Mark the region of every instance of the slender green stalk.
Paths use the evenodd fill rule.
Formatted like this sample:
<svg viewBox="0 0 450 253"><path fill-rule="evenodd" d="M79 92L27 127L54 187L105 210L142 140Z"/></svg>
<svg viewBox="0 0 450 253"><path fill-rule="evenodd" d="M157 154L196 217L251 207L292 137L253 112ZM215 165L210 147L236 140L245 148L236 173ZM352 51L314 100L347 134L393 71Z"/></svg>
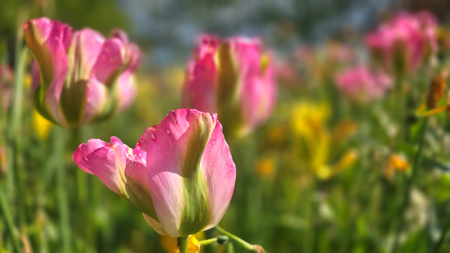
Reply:
<svg viewBox="0 0 450 253"><path fill-rule="evenodd" d="M55 130L54 143L54 155L56 171L57 189L58 206L60 218L60 228L62 239L63 252L71 252L70 241L70 227L69 214L68 201L66 189L67 186L65 182L65 169L63 156L64 154L64 129L57 126Z"/></svg>
<svg viewBox="0 0 450 253"><path fill-rule="evenodd" d="M12 101L10 123L8 131L8 137L10 140L15 138L19 132L21 124L22 110L23 97L24 89L24 77L26 61L27 56L28 52L26 48L22 48L18 42L16 53L16 60L14 80L14 96Z"/></svg>
<svg viewBox="0 0 450 253"><path fill-rule="evenodd" d="M229 243L227 244L226 253L234 253L234 247L232 243Z"/></svg>
<svg viewBox="0 0 450 253"><path fill-rule="evenodd" d="M217 238L210 238L212 239L208 239L200 241L199 240L199 244L202 246L211 244L217 242Z"/></svg>
<svg viewBox="0 0 450 253"><path fill-rule="evenodd" d="M16 167L15 162L20 155L18 153L18 145L20 145L20 140L19 142L22 114L22 110L24 87L24 77L27 53L27 48L22 49L21 44L21 37L22 36L18 35L15 56L14 88L13 93L13 97L11 105L11 110L8 121L9 121L7 132L6 136L11 148L8 152L8 160L12 162L12 166ZM13 169L10 169L7 175L7 192L11 193L14 187L14 175L18 169L17 168Z"/></svg>
<svg viewBox="0 0 450 253"><path fill-rule="evenodd" d="M448 218L446 223L440 236L437 242L434 247L433 251L431 252L436 253L441 252L440 250L442 246L447 234L450 227L450 218Z"/></svg>
<svg viewBox="0 0 450 253"><path fill-rule="evenodd" d="M410 193L416 177L420 164L424 143L425 135L428 123L428 118L425 118L422 123L419 135L419 147L414 159L414 161L411 174L406 183L406 188L404 192L402 205L401 205L398 217L399 217L399 221L396 228L393 246L391 251L392 253L397 252L398 248L399 240L400 233L403 227L404 223L404 215L405 211L409 204L410 200Z"/></svg>
<svg viewBox="0 0 450 253"><path fill-rule="evenodd" d="M179 237L178 240L178 244L180 251L178 252L182 253L186 253L188 252L188 248L189 236L182 236L184 237Z"/></svg>
<svg viewBox="0 0 450 253"><path fill-rule="evenodd" d="M8 207L9 207L6 200L2 190L0 190L0 207L1 213L3 218L11 236L16 253L17 252L21 252L20 240L19 239L17 231L14 225L13 219L10 211Z"/></svg>
<svg viewBox="0 0 450 253"><path fill-rule="evenodd" d="M248 250L254 251L254 246L238 237L230 233L223 229L218 226L214 227L221 233L225 234L226 235L232 240L244 248Z"/></svg>
<svg viewBox="0 0 450 253"><path fill-rule="evenodd" d="M22 143L21 137L22 121L22 110L24 87L24 82L23 84L26 63L27 51L26 49L22 49L22 34L19 30L17 37L15 56L13 99L12 100L11 109L8 121L9 122L6 134L8 144L7 149L8 163L9 169L6 178L6 196L2 194L2 205L7 205L10 201L17 200L18 205L17 209L18 221L20 227L24 229L26 225L26 208L25 203L26 195L24 189L24 177L23 160L21 147ZM16 245L17 235L11 234ZM4 209L5 215L9 215L7 209ZM13 226L15 224L12 222L9 225ZM11 216L11 221L14 221Z"/></svg>

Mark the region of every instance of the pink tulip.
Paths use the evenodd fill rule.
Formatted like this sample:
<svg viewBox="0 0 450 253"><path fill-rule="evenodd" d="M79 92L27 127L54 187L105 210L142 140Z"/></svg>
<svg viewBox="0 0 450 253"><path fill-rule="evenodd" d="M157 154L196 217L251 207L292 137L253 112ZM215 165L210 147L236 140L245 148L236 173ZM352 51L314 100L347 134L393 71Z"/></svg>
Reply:
<svg viewBox="0 0 450 253"><path fill-rule="evenodd" d="M393 83L390 77L381 72L374 72L363 66L359 66L345 71L338 74L336 78L336 83L339 89L345 94L351 98L357 101L362 102L366 102L383 97L387 89L391 87Z"/></svg>
<svg viewBox="0 0 450 253"><path fill-rule="evenodd" d="M264 51L262 43L259 39L252 38L235 37L221 41L216 37L205 35L201 39L197 48L194 52L189 63L186 76L183 98L183 106L213 113L217 113L227 132L234 132L242 135L249 132L266 121L274 108L277 92L272 54Z"/></svg>
<svg viewBox="0 0 450 253"><path fill-rule="evenodd" d="M421 12L416 14L402 13L397 14L391 21L383 24L375 31L367 35L365 39L368 46L386 69L392 71L396 71L404 74L413 72L421 66L429 55L437 50L436 32L437 28L437 24L436 20L432 14L427 12Z"/></svg>
<svg viewBox="0 0 450 253"><path fill-rule="evenodd" d="M133 71L140 65L141 54L137 46L129 42L125 33L121 31L114 31L109 39L105 39L100 33L87 28L75 32L67 25L44 17L26 22L23 26L26 43L34 56L32 89L34 93L34 99L37 109L43 116L57 124L68 127L76 127L97 119L104 118L124 109L130 105L136 93L132 76Z"/></svg>
<svg viewBox="0 0 450 253"><path fill-rule="evenodd" d="M234 188L235 178L235 165L232 159L229 148L224 138L221 125L216 116L190 109L179 109L170 113L162 120L161 124L149 128L140 138L134 149L125 145L117 137L112 137L110 144L100 140L89 140L87 144L81 144L74 154L74 160L81 169L96 176L109 188L127 200L141 211L147 221L158 233L176 237L190 235L217 225L225 213L231 200Z"/></svg>

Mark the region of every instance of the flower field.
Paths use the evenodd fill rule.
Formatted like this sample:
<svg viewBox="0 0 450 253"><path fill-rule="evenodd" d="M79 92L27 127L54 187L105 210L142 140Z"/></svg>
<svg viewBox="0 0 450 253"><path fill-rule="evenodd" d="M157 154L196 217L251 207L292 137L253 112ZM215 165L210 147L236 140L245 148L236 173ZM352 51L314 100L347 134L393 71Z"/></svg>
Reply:
<svg viewBox="0 0 450 253"><path fill-rule="evenodd" d="M199 26L189 13L197 13L199 21L206 13L204 8L186 11L191 23L183 24L173 18L171 34L148 24L149 33L139 34L146 22L134 22L143 16L158 17L155 12L130 14L133 9L122 1L99 1L91 6L87 1L67 1L68 8L56 1L8 1L0 15L0 198L0 253L7 252L206 252L300 252L377 253L450 252L450 99L447 85L450 75L450 41L449 18L431 4L420 9L397 6L376 12L369 25L335 35L321 32L326 39L302 40L303 32L294 15L291 22L240 20L243 26L254 21L258 28L246 30L236 26ZM219 18L226 14L239 4L217 3ZM269 20L276 16L254 7ZM359 25L342 18L342 25ZM162 4L149 7L163 12ZM298 7L303 5L286 1Z"/></svg>

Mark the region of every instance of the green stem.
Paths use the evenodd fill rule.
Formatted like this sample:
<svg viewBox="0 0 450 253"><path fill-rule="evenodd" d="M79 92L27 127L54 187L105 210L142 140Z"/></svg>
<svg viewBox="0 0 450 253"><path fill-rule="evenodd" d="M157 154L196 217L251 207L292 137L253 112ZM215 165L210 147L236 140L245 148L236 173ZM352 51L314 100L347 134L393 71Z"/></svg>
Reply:
<svg viewBox="0 0 450 253"><path fill-rule="evenodd" d="M422 156L423 147L424 145L425 133L427 128L428 122L428 118L424 118L419 135L419 147L414 159L414 161L411 174L407 181L406 189L405 189L402 201L403 200L398 217L399 217L399 221L396 228L393 246L391 251L392 253L397 252L399 241L399 236L404 224L404 215L405 211L409 204L410 200L410 193L416 177Z"/></svg>
<svg viewBox="0 0 450 253"><path fill-rule="evenodd" d="M178 238L178 244L180 251L178 252L182 253L186 253L188 252L188 248L189 236L183 236Z"/></svg>
<svg viewBox="0 0 450 253"><path fill-rule="evenodd" d="M26 212L28 209L25 204L26 196L24 189L25 176L22 152L22 137L21 133L22 125L22 111L24 87L23 76L24 78L27 54L27 50L21 46L22 40L22 35L20 31L17 36L16 50L15 52L14 93L12 102L8 128L7 131L8 149L7 154L10 161L9 165L11 165L6 178L6 193L8 194L5 201L11 201L16 200L18 204L17 212L19 227L24 229L26 225ZM20 196L19 198L15 196Z"/></svg>
<svg viewBox="0 0 450 253"><path fill-rule="evenodd" d="M10 140L14 139L17 135L19 133L22 114L23 95L24 89L24 77L27 54L28 50L25 48L22 49L19 42L16 51L15 75L14 76L14 95L11 108L11 112L10 123L8 131L8 136Z"/></svg>
<svg viewBox="0 0 450 253"><path fill-rule="evenodd" d="M450 227L450 218L449 218L446 223L440 236L432 252L435 253L441 252L440 251L440 249L442 246L448 231Z"/></svg>
<svg viewBox="0 0 450 253"><path fill-rule="evenodd" d="M254 251L254 246L245 241L238 237L230 233L223 229L218 226L214 227L220 232L226 235L232 240L241 246L248 250Z"/></svg>
<svg viewBox="0 0 450 253"><path fill-rule="evenodd" d="M70 229L69 212L67 195L66 188L67 186L65 182L65 169L63 157L64 155L64 129L57 126L55 130L54 142L55 154L54 152L55 161L57 186L57 190L58 206L60 218L60 230L62 234L62 240L63 252L71 252L70 241Z"/></svg>
<svg viewBox="0 0 450 253"><path fill-rule="evenodd" d="M11 213L8 207L9 207L5 198L3 191L0 190L0 205L2 216L13 241L13 244L16 252L21 252L20 240L19 239L16 228L15 228Z"/></svg>
<svg viewBox="0 0 450 253"><path fill-rule="evenodd" d="M234 253L234 247L232 243L229 243L227 244L226 253Z"/></svg>
<svg viewBox="0 0 450 253"><path fill-rule="evenodd" d="M11 111L9 117L9 122L6 136L11 148L9 148L8 157L11 162L12 166L16 167L17 164L15 163L20 156L18 153L20 144L20 133L22 114L23 95L24 89L24 84L23 79L25 71L27 52L26 48L22 49L21 42L22 42L21 37L19 32L16 45L15 60L14 84L13 97L11 104ZM14 186L14 174L19 170L16 168L14 169L10 169L7 175L7 179L6 185L8 193L12 193Z"/></svg>
<svg viewBox="0 0 450 253"><path fill-rule="evenodd" d="M200 241L199 240L199 244L202 246L211 244L217 242L217 238L210 238L212 239L208 239Z"/></svg>

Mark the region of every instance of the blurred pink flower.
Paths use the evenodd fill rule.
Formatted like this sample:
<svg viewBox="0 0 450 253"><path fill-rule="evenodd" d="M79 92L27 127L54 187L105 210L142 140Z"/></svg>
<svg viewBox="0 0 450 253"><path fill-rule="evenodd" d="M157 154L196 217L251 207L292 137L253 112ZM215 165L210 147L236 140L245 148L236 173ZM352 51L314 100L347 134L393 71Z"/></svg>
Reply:
<svg viewBox="0 0 450 253"><path fill-rule="evenodd" d="M55 123L68 127L74 127L82 125L96 119L103 118L125 109L133 100L136 92L132 76L133 71L140 65L141 53L136 45L129 42L124 31L114 30L109 39L105 39L99 32L86 28L75 32L67 25L44 17L27 21L23 26L26 43L34 56L32 89L34 93L34 100L38 111L45 117Z"/></svg>
<svg viewBox="0 0 450 253"><path fill-rule="evenodd" d="M421 12L413 14L403 12L398 14L389 22L384 23L374 31L368 34L365 39L367 46L371 49L373 53L387 70L392 71L396 71L403 74L414 72L424 61L430 55L437 50L437 42L436 38L437 26L437 22L433 14L426 12Z"/></svg>
<svg viewBox="0 0 450 253"><path fill-rule="evenodd" d="M127 146L114 136L109 143L96 139L89 140L87 144L81 144L75 152L73 157L76 164L85 172L96 175L106 186L127 200L142 212L146 220L158 233L176 237L190 235L217 225L225 213L232 198L236 175L236 169L228 145L225 140L222 131L222 127L216 116L191 109L181 109L171 112L162 120L161 124L148 128L140 138L134 149Z"/></svg>
<svg viewBox="0 0 450 253"><path fill-rule="evenodd" d="M362 102L366 102L383 97L387 89L391 87L393 83L390 77L382 72L374 72L370 70L364 66L360 66L345 71L337 74L336 79L336 83L339 89L345 94L351 98L357 101Z"/></svg>
<svg viewBox="0 0 450 253"><path fill-rule="evenodd" d="M6 65L2 64L0 64L0 86L1 100L2 98L1 105L3 110L7 110L10 106L13 87L13 73L11 69Z"/></svg>
<svg viewBox="0 0 450 253"><path fill-rule="evenodd" d="M277 87L275 77L275 72L272 53L264 51L262 43L258 38L233 37L222 41L213 36L206 35L201 38L198 46L191 57L186 74L183 98L183 106L213 113L218 113L218 117L224 125L225 131L243 135L265 122L269 117L274 107L277 94Z"/></svg>

